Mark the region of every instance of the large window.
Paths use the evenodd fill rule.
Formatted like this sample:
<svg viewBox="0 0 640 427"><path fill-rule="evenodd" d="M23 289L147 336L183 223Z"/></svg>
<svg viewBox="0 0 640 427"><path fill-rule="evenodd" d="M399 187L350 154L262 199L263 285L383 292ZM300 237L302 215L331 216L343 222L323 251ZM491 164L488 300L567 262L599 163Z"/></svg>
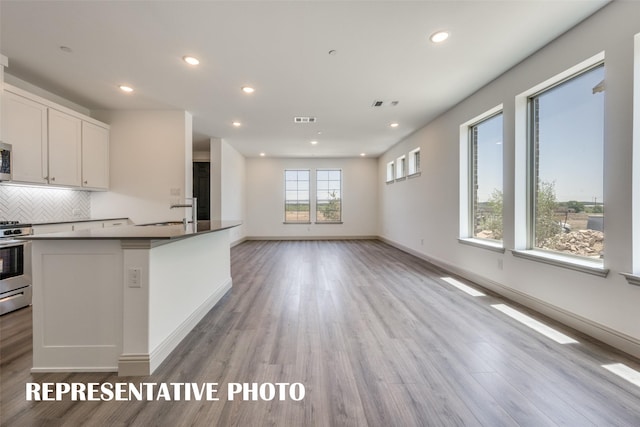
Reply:
<svg viewBox="0 0 640 427"><path fill-rule="evenodd" d="M285 170L285 222L289 223L296 222L310 222L310 170Z"/></svg>
<svg viewBox="0 0 640 427"><path fill-rule="evenodd" d="M501 111L469 127L469 176L470 180L469 203L471 210L469 217L470 221L471 237L501 241L503 234L503 148L502 144L503 138L503 117Z"/></svg>
<svg viewBox="0 0 640 427"><path fill-rule="evenodd" d="M597 259L603 257L604 245L603 142L604 116L604 81L605 69L603 64L599 64L528 97L529 159L529 225L529 247Z"/></svg>
<svg viewBox="0 0 640 427"><path fill-rule="evenodd" d="M341 222L342 203L342 188L341 170L316 170L316 222L320 223L337 222Z"/></svg>

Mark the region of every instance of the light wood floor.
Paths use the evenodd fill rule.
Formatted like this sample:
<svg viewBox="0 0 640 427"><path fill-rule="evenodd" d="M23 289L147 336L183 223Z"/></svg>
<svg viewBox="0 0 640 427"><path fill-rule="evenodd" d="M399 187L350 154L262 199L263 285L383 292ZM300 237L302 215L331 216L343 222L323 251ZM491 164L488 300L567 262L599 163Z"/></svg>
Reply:
<svg viewBox="0 0 640 427"><path fill-rule="evenodd" d="M181 344L152 377L118 377L111 374L30 374L31 356L30 308L1 317L1 362L0 417L3 425L198 426L411 426L415 425L434 426L640 426L640 389L603 369L601 364L621 362L640 370L638 362L565 328L559 328L578 340L579 344L560 345L515 322L489 305L499 303L514 305L495 296L471 297L439 279L446 274L425 262L377 241L309 241L301 242L246 242L232 249L233 288ZM223 392L219 402L25 402L25 382L218 382L223 390L228 382L302 382L307 390L302 402L227 402ZM549 319L538 318L555 327Z"/></svg>

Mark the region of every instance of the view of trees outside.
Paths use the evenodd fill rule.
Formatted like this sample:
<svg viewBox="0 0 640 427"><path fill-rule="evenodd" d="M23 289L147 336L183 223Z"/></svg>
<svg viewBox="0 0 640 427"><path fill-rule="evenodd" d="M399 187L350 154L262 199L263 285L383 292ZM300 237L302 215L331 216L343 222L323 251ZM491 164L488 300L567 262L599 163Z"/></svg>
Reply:
<svg viewBox="0 0 640 427"><path fill-rule="evenodd" d="M604 147L604 65L600 65L531 98L533 134L533 175L534 189L533 247L553 251L594 258L602 258L604 249L603 155ZM474 127L477 144L475 163L478 178L474 177L474 237L501 240L503 231L502 218L503 198L501 182L501 157L490 151L491 140L495 146L502 140L502 124L492 123L488 120Z"/></svg>
<svg viewBox="0 0 640 427"><path fill-rule="evenodd" d="M503 127L503 117L501 113L489 118L470 128L472 173L472 199L473 237L487 239L502 240L503 228L503 212L502 193L503 177L502 170L503 160L502 147Z"/></svg>
<svg viewBox="0 0 640 427"><path fill-rule="evenodd" d="M604 142L604 65L600 65L544 92L531 99L533 132L534 180L536 184L534 238L533 247L595 258L602 257L604 249L603 163Z"/></svg>
<svg viewBox="0 0 640 427"><path fill-rule="evenodd" d="M316 170L316 190L317 194L316 201L316 222L337 222L341 221L341 170Z"/></svg>

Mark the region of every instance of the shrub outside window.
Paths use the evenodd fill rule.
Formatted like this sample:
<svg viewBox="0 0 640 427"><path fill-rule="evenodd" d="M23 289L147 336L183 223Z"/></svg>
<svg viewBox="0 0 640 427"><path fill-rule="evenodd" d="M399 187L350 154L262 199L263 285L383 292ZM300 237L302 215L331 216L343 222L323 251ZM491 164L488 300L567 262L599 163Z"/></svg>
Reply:
<svg viewBox="0 0 640 427"><path fill-rule="evenodd" d="M471 210L469 217L471 221L470 228L473 238L487 239L501 241L503 237L503 176L502 172L503 166L503 117L501 112L487 118L469 127L469 166L470 188L469 195L471 199L469 203Z"/></svg>
<svg viewBox="0 0 640 427"><path fill-rule="evenodd" d="M341 195L341 170L316 170L316 222L321 223L341 222L341 204L342 200Z"/></svg>

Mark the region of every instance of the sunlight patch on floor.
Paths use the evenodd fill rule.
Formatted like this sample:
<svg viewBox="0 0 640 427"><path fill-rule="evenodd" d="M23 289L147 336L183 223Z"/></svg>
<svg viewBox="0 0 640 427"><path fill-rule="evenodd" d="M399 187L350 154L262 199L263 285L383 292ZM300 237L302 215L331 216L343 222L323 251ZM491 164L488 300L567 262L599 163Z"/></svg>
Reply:
<svg viewBox="0 0 640 427"><path fill-rule="evenodd" d="M621 363L616 363L614 364L602 365L602 367L622 378L626 380L639 387L640 387L640 372L637 371Z"/></svg>
<svg viewBox="0 0 640 427"><path fill-rule="evenodd" d="M496 304L491 306L543 335L561 344L566 344L579 343L576 340L520 312L504 304Z"/></svg>
<svg viewBox="0 0 640 427"><path fill-rule="evenodd" d="M460 290L470 295L475 297L482 296L486 296L485 294L457 280L450 277L442 277L441 279L446 282Z"/></svg>

